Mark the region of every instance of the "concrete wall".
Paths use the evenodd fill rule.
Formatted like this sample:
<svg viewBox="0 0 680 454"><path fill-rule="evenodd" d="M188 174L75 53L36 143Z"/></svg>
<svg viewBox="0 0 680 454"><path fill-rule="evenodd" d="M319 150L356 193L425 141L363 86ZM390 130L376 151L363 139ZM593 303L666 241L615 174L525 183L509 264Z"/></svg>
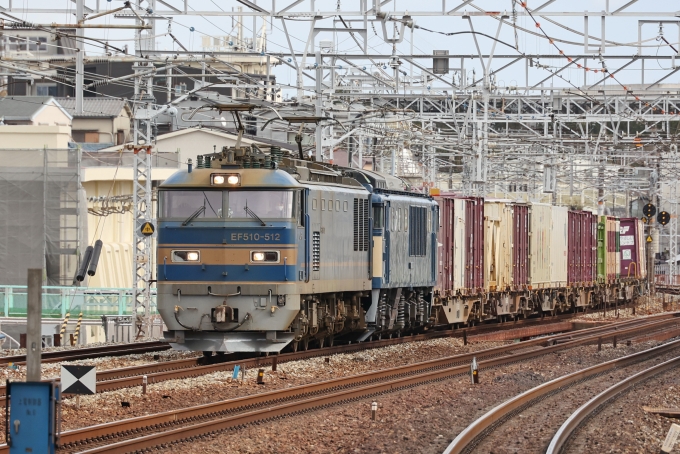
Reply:
<svg viewBox="0 0 680 454"><path fill-rule="evenodd" d="M40 126L24 125L14 126L6 125L0 127L0 147L6 149L50 148L53 149L63 149L68 148L68 144L71 140L71 126Z"/></svg>

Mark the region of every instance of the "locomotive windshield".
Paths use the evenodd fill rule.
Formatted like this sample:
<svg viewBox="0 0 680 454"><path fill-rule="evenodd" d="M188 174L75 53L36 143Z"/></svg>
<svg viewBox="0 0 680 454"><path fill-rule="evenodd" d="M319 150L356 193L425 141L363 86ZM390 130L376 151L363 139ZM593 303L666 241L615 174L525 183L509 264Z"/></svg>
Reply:
<svg viewBox="0 0 680 454"><path fill-rule="evenodd" d="M228 206L227 217L232 218L249 218L246 208L261 218L272 218L279 219L292 217L293 203L293 191L230 191L228 194Z"/></svg>
<svg viewBox="0 0 680 454"><path fill-rule="evenodd" d="M160 191L160 196L161 202L160 206L162 218L185 218L190 217L196 214L195 218L214 219L222 217L222 204L223 192L211 190L207 191L174 191Z"/></svg>

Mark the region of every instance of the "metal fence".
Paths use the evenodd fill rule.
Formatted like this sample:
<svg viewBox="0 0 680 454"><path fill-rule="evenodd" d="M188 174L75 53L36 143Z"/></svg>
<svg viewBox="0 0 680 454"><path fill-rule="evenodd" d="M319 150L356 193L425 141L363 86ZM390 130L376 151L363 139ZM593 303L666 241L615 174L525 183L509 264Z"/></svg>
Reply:
<svg viewBox="0 0 680 454"><path fill-rule="evenodd" d="M99 319L103 315L133 315L134 305L132 290L128 288L87 288L52 286L45 286L42 292L42 318L64 318L67 312L70 312L72 317L82 312L85 318L94 318ZM0 316L9 317L26 317L27 311L27 286L0 286L0 307L2 311ZM155 289L152 289L151 298L151 314L157 314L156 298Z"/></svg>
<svg viewBox="0 0 680 454"><path fill-rule="evenodd" d="M670 276L670 264L658 264L654 266L654 280L655 284L668 285L680 285L680 275Z"/></svg>

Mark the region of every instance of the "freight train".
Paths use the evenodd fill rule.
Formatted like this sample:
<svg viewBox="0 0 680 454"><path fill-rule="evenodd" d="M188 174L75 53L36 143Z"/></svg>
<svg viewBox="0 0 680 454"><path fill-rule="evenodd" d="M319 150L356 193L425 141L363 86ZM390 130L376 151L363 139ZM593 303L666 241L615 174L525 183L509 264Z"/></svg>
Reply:
<svg viewBox="0 0 680 454"><path fill-rule="evenodd" d="M408 191L401 179L369 170L349 168L284 156L276 146L266 151L252 145L197 157L196 167L178 171L158 187L157 299L159 312L168 328L163 337L175 348L205 352L272 352L332 344L337 339L357 341L417 332L446 325L467 326L488 320L500 320L631 301L645 291L646 277L644 244L640 220L598 217L589 212L535 203L523 203L444 194L435 196Z"/></svg>

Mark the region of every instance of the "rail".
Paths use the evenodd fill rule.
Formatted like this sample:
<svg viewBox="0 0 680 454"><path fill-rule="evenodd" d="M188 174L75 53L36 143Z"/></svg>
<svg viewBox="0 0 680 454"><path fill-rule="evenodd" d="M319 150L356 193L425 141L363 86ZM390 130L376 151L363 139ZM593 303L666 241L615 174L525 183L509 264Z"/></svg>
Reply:
<svg viewBox="0 0 680 454"><path fill-rule="evenodd" d="M574 432L599 408L618 396L644 381L654 377L659 374L680 366L680 357L677 357L631 376L610 387L590 400L579 408L562 424L549 444L546 454L556 454L560 453Z"/></svg>
<svg viewBox="0 0 680 454"><path fill-rule="evenodd" d="M498 424L504 422L506 418L528 406L533 402L559 389L610 370L646 359L653 355L663 354L680 346L680 339L663 345L590 367L558 378L533 388L495 407L476 420L460 433L445 450L443 454L456 454L466 452L476 445L477 441Z"/></svg>

